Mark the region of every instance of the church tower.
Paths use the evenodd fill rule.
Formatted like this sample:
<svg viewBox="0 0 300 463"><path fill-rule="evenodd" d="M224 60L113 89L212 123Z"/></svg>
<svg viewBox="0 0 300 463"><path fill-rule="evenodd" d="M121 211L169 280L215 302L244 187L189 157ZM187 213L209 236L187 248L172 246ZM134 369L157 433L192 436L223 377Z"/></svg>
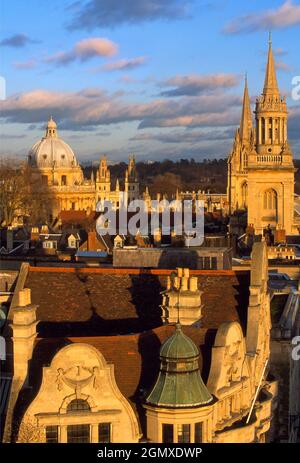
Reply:
<svg viewBox="0 0 300 463"><path fill-rule="evenodd" d="M99 168L97 172L96 183L96 193L97 201L102 200L108 200L109 198L109 194L111 189L110 176L110 171L107 165L107 161L106 156L103 156L102 158L101 156Z"/></svg>
<svg viewBox="0 0 300 463"><path fill-rule="evenodd" d="M261 234L269 226L273 229L283 229L287 235L296 232L293 225L294 217L294 169L292 153L287 140L287 110L285 98L280 95L277 80L271 38L270 36L267 64L263 92L256 100L255 115L256 128L252 128L252 120L249 95L246 80L244 93L242 114L239 128L236 132L233 148L228 160L228 180L227 193L231 213L237 210L247 210L247 221L254 229L256 234Z"/></svg>
<svg viewBox="0 0 300 463"><path fill-rule="evenodd" d="M125 174L125 196L127 200L128 204L131 201L139 198L139 184L138 180L136 167L135 156L133 155L129 156L129 160L128 167Z"/></svg>
<svg viewBox="0 0 300 463"><path fill-rule="evenodd" d="M247 77L246 75L245 82L242 111L240 123L240 127L236 130L233 148L228 160L228 180L227 193L229 201L230 211L246 209L248 204L248 185L247 181L248 163L248 156L253 144L254 137L254 133L248 88Z"/></svg>
<svg viewBox="0 0 300 463"><path fill-rule="evenodd" d="M285 230L286 235L293 233L294 206L294 172L293 157L287 139L287 110L285 98L280 95L276 74L272 48L271 36L269 42L268 58L263 91L261 96L257 98L255 111L256 127L256 147L249 153L248 166L248 195L249 199L248 204L248 224L253 224L256 234L262 234L264 229L269 226L273 229L277 228Z"/></svg>

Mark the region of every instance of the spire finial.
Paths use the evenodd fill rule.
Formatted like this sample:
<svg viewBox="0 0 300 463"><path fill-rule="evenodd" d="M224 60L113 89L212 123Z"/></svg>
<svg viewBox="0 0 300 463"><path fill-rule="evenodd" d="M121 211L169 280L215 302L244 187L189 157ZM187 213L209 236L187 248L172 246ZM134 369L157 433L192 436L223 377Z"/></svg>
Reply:
<svg viewBox="0 0 300 463"><path fill-rule="evenodd" d="M273 46L272 45L272 32L270 29L269 34L269 42L268 40L269 44L269 47Z"/></svg>

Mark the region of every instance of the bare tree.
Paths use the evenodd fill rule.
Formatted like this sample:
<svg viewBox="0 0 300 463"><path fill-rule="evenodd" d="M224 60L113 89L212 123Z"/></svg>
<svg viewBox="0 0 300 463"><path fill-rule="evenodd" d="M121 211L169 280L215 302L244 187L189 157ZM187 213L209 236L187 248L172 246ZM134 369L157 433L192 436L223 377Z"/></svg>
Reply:
<svg viewBox="0 0 300 463"><path fill-rule="evenodd" d="M12 225L15 218L23 212L26 205L28 194L30 189L30 185L26 174L26 165L14 159L2 158L0 161L0 223L7 226Z"/></svg>
<svg viewBox="0 0 300 463"><path fill-rule="evenodd" d="M45 189L41 178L33 178L31 169L26 162L23 162L13 158L0 158L0 225L5 226L9 226L13 224L14 220L19 217L26 218L26 221L33 225L40 223L49 223L51 216L51 198L46 196L39 193Z"/></svg>

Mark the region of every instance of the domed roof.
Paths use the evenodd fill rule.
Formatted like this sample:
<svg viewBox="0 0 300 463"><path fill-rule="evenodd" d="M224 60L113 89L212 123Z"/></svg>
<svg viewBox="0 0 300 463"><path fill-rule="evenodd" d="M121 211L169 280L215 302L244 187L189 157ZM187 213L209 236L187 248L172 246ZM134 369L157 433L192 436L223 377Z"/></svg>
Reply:
<svg viewBox="0 0 300 463"><path fill-rule="evenodd" d="M33 145L33 146L29 152L28 161L30 166L38 168L61 168L59 167L67 168L71 168L78 165L75 155L71 147L61 139L58 137L57 130L57 126L55 122L51 117L47 125L45 137Z"/></svg>
<svg viewBox="0 0 300 463"><path fill-rule="evenodd" d="M198 359L199 357L199 350L192 340L182 332L180 324L177 324L175 333L165 341L160 350L160 361L161 359L160 371L156 382L146 399L146 403L157 407L178 408L194 407L205 406L212 402L213 398L203 381L200 374Z"/></svg>
<svg viewBox="0 0 300 463"><path fill-rule="evenodd" d="M192 340L188 337L182 332L180 324L176 324L176 330L174 334L169 338L165 342L162 346L160 352L160 358L176 359L175 360L191 358L199 356L199 351L197 347Z"/></svg>

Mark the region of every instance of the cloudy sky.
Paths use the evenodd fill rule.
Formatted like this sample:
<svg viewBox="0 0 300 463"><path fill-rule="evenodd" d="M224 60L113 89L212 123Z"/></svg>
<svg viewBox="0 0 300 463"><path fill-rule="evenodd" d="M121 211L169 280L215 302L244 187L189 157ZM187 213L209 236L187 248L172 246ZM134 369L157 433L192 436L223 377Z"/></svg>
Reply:
<svg viewBox="0 0 300 463"><path fill-rule="evenodd" d="M46 121L51 114L59 126L59 135L70 144L81 161L96 161L104 152L114 161L126 159L129 153L134 152L138 160L190 157L197 159L227 156L239 118L245 72L248 73L249 89L253 104L262 90L268 42L268 30L272 30L274 49L281 92L287 96L290 113L289 137L295 156L300 158L300 103L291 100L292 78L300 74L300 2L295 0L265 0L246 2L234 0L50 0L32 0L25 2L18 0L1 0L0 74L6 80L6 98L0 102L1 112L1 154L24 156L35 142L43 136Z"/></svg>

